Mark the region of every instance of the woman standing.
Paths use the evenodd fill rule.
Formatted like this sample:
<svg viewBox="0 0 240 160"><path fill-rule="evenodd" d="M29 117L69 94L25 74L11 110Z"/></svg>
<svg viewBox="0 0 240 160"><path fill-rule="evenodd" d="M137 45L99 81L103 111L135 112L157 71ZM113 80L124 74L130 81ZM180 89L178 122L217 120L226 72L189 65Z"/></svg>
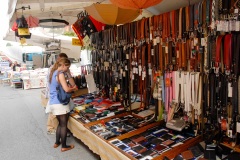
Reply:
<svg viewBox="0 0 240 160"><path fill-rule="evenodd" d="M60 85L61 85L65 92L72 92L77 90L77 86L71 87L69 87L65 79L65 77L64 73L69 70L70 65L71 65L69 60L65 58L61 58L55 63L50 72L49 79L49 88L50 92L49 103L52 114L56 116L59 123L59 124L56 131L56 141L53 147L57 148L61 143L62 145L61 151L63 152L74 148L74 145L66 145L67 131L67 126L70 109L69 108L69 104L65 105L61 104L58 99L57 96L57 92L56 88Z"/></svg>

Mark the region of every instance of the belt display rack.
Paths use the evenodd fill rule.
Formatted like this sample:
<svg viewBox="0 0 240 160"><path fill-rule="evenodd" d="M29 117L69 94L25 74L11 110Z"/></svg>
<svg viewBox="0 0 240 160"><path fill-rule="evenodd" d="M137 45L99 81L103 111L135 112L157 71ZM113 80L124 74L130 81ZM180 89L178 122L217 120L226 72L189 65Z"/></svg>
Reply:
<svg viewBox="0 0 240 160"><path fill-rule="evenodd" d="M156 146L153 152L157 152L155 158L160 157L167 155L169 159L189 148L194 142L199 143L201 135L207 146L213 144L218 145L224 145L236 151L239 151L240 136L240 101L238 100L240 87L239 77L240 69L239 65L240 41L240 16L239 12L240 0L203 0L201 2L176 10L159 15L118 26L114 26L107 30L91 34L91 45L95 48L92 52L92 71L95 82L103 97L105 97L115 102L120 102L121 106L127 111L137 113L150 108L154 105L154 120L158 121L162 120L171 125L175 121L180 119L184 122L185 126L179 130L187 128L193 131L194 136L180 146L174 148L168 146L170 142L175 143L173 138L169 138L168 143L164 142L163 146ZM111 126L116 121L121 124L123 120L118 115L114 116L110 119L99 119L97 114L93 115L88 115L92 122L88 121L83 123L85 118L82 114L82 124L87 132L100 138L103 143L112 147L132 160L136 152L139 154L147 150L145 146L147 137L142 135L155 124L160 125L156 123L147 124L139 128L131 128L124 123L125 129L121 134L116 132L119 128ZM163 144L163 139L153 134L159 130L175 133L171 129L162 128L152 131L151 135L162 140L157 145ZM132 103L137 101L141 106L136 110L132 111ZM144 143L132 148L133 142L135 146L140 140ZM73 117L69 121L80 121ZM94 110L93 107L87 110ZM114 131L116 135L111 135ZM169 151L161 152L165 149ZM129 154L125 153L129 150Z"/></svg>

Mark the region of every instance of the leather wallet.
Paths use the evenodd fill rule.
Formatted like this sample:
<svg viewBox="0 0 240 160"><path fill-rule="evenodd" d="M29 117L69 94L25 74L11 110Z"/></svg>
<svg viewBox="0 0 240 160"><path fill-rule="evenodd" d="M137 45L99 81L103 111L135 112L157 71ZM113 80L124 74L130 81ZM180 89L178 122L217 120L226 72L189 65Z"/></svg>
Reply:
<svg viewBox="0 0 240 160"><path fill-rule="evenodd" d="M159 144L155 146L154 149L155 150L159 152L163 151L164 149L169 148L163 145Z"/></svg>
<svg viewBox="0 0 240 160"><path fill-rule="evenodd" d="M153 138L150 143L154 145L155 145L159 144L163 142L161 139L157 138Z"/></svg>
<svg viewBox="0 0 240 160"><path fill-rule="evenodd" d="M146 151L148 149L140 145L135 145L137 146L132 147L133 150L140 154Z"/></svg>
<svg viewBox="0 0 240 160"><path fill-rule="evenodd" d="M168 139L170 140L167 140L161 143L164 145L167 145L168 146L174 143L175 141Z"/></svg>
<svg viewBox="0 0 240 160"><path fill-rule="evenodd" d="M150 156L148 155L153 156L154 156L158 153L152 150L148 150L144 152L143 151L142 156L146 157L144 156Z"/></svg>
<svg viewBox="0 0 240 160"><path fill-rule="evenodd" d="M192 150L188 150L181 153L181 154L183 158L184 159L189 160L193 158L194 158L194 156L192 152L190 151Z"/></svg>
<svg viewBox="0 0 240 160"><path fill-rule="evenodd" d="M138 143L142 141L146 141L146 138L142 136L139 137L131 140L134 141L132 142Z"/></svg>
<svg viewBox="0 0 240 160"><path fill-rule="evenodd" d="M163 139L165 142L167 139L171 139L173 136L169 134L165 134L159 138Z"/></svg>
<svg viewBox="0 0 240 160"><path fill-rule="evenodd" d="M204 153L204 149L202 148L200 144L197 145L189 148L189 151L190 149L193 154L195 158L198 157Z"/></svg>

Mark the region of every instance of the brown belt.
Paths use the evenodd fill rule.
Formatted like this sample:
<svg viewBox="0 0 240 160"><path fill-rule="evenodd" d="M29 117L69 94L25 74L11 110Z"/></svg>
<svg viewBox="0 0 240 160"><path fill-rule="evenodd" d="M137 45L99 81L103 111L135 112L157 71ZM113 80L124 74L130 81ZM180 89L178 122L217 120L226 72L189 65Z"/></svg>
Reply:
<svg viewBox="0 0 240 160"><path fill-rule="evenodd" d="M172 10L170 14L171 18L171 37L174 42L176 39L176 11L174 10L173 12Z"/></svg>

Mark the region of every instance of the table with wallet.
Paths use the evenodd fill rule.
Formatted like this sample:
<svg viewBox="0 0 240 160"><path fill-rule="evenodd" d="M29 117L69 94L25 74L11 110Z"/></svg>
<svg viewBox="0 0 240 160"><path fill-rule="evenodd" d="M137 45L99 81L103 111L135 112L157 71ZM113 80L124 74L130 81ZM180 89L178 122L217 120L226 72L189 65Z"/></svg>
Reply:
<svg viewBox="0 0 240 160"><path fill-rule="evenodd" d="M143 117L139 116L134 110L130 111L124 107L120 102L114 102L110 100L93 93L80 96L73 99L76 106L70 117L68 127L75 137L79 139L95 153L99 155L103 159L139 159L143 160L152 159L171 159L175 158L190 159L199 158L204 154L204 150L200 143L202 139L201 135L197 135L190 129L185 129L182 131L178 131L167 128L165 123L163 120L159 121L155 121L153 113Z"/></svg>

